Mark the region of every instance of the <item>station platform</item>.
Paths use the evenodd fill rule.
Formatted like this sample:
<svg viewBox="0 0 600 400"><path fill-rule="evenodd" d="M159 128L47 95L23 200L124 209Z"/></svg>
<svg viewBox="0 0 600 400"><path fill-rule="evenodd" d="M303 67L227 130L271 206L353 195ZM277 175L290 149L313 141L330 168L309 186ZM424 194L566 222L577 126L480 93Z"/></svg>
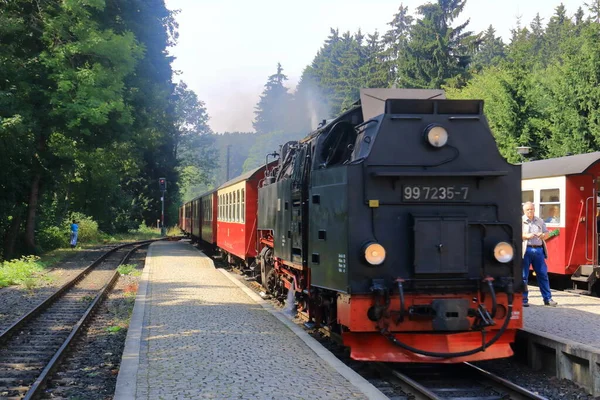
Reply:
<svg viewBox="0 0 600 400"><path fill-rule="evenodd" d="M528 363L532 368L549 372L560 378L572 380L587 389L589 393L595 396L600 396L600 298L576 294L562 291L552 290L552 297L559 305L555 307L545 306L538 287L529 286L529 301L530 307L524 309L524 327L517 335L517 345L522 353L526 354Z"/></svg>
<svg viewBox="0 0 600 400"><path fill-rule="evenodd" d="M186 242L155 242L149 248L127 336L114 399L284 399L388 399L385 395L366 380L342 363L303 330L225 271L214 267L212 260Z"/></svg>

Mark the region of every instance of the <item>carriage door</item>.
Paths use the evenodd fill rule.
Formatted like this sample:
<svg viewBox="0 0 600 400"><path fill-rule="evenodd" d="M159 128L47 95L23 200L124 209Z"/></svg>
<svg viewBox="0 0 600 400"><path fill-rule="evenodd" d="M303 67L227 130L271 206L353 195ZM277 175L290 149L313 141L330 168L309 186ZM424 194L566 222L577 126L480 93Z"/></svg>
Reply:
<svg viewBox="0 0 600 400"><path fill-rule="evenodd" d="M586 264L591 265L598 265L598 203L597 199L598 191L598 178L593 179L592 191L585 199L584 207L586 232L585 239L585 252Z"/></svg>

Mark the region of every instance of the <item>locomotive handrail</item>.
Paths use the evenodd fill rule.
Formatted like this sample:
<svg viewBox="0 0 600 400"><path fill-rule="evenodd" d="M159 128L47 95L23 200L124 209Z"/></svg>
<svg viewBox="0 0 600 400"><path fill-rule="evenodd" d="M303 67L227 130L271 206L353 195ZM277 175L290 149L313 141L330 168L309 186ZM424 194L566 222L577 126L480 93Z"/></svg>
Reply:
<svg viewBox="0 0 600 400"><path fill-rule="evenodd" d="M466 177L470 176L479 177L493 177L504 176L508 174L508 171L450 171L446 172L434 171L429 172L427 171L374 171L369 174L376 177L391 177L414 176L427 176L429 175L439 177Z"/></svg>

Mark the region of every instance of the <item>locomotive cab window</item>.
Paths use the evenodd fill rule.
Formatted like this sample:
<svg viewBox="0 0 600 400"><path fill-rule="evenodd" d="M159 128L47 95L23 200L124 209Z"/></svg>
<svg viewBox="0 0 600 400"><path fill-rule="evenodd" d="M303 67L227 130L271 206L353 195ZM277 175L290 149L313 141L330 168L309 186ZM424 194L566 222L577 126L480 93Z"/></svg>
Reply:
<svg viewBox="0 0 600 400"><path fill-rule="evenodd" d="M560 189L541 189L540 192L540 215L544 222L551 224L556 224L560 223L560 214L561 210L560 197Z"/></svg>

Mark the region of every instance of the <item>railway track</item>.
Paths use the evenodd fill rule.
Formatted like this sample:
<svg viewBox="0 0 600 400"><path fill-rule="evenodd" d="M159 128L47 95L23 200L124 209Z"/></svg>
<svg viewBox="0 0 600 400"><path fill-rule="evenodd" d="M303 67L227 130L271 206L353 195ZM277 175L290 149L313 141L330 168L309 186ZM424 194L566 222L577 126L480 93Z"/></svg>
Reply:
<svg viewBox="0 0 600 400"><path fill-rule="evenodd" d="M429 364L404 366L390 365L375 362L375 367L382 375L386 376L411 398L418 400L424 399L431 400L516 400L549 400L546 398L538 395L509 381L469 363L446 365L433 365Z"/></svg>
<svg viewBox="0 0 600 400"><path fill-rule="evenodd" d="M119 277L117 267L125 263L138 248L148 245L155 240L145 241L118 246L108 251L87 267L78 275L0 334L0 399L32 399L39 396L47 380L54 371L70 346L88 320Z"/></svg>

